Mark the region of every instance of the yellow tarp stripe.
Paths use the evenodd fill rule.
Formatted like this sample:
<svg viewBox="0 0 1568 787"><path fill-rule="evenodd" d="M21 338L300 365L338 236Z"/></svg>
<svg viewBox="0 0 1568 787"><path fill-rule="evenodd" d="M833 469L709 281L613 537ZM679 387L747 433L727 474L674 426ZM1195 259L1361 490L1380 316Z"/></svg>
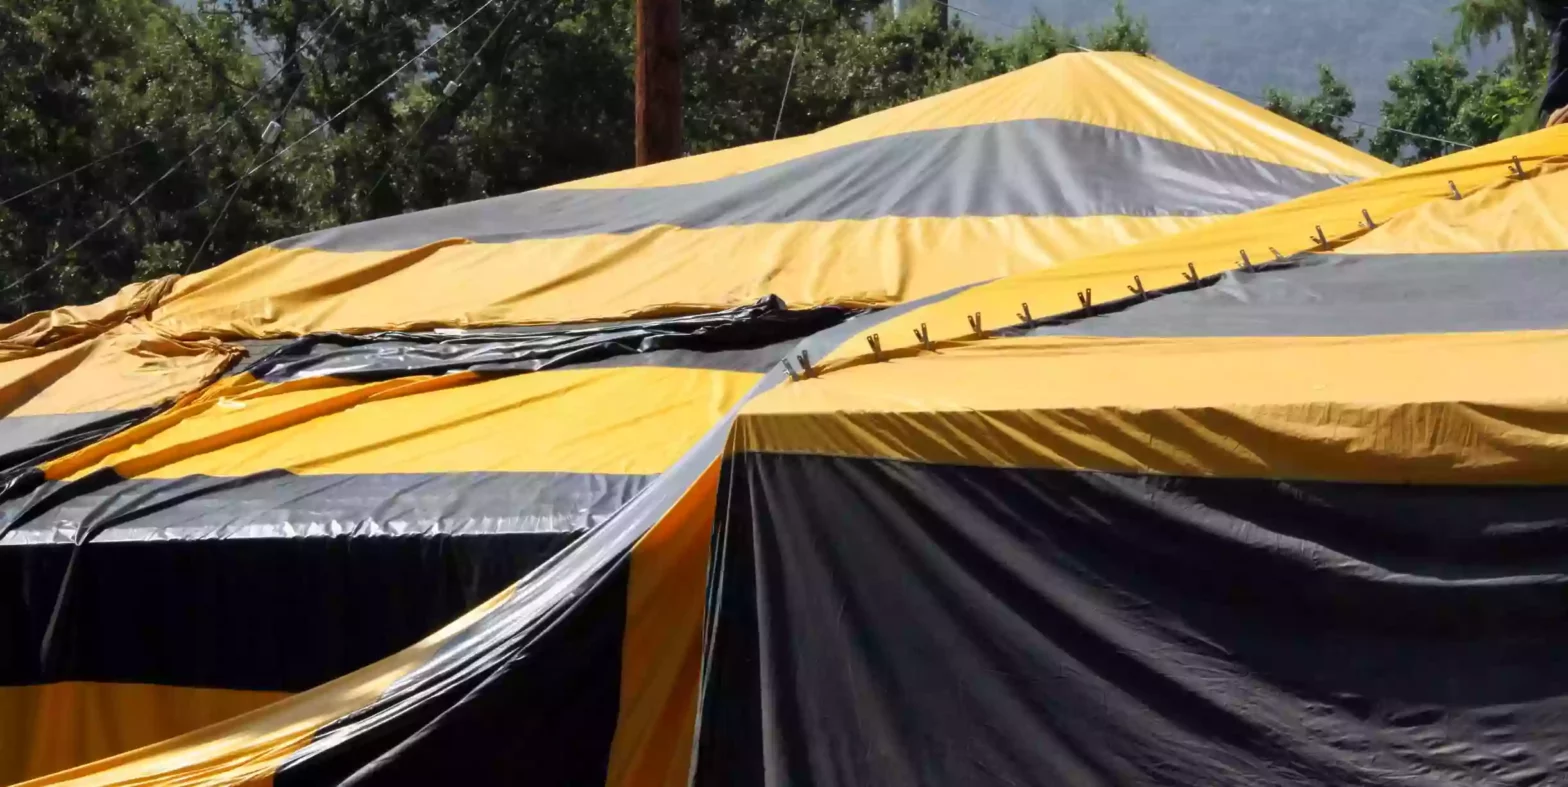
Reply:
<svg viewBox="0 0 1568 787"><path fill-rule="evenodd" d="M177 341L155 333L144 321L133 321L100 335L69 346L0 363L0 416L57 415L134 409L166 402L200 387L223 370L238 352L210 341L198 342Z"/></svg>
<svg viewBox="0 0 1568 787"><path fill-rule="evenodd" d="M176 478L194 475L233 477L280 469L299 474L441 473L490 471L655 474L663 471L751 389L761 376L754 373L655 367L623 367L549 371L492 378L467 373L363 383L327 378L272 384L242 375L222 381L193 402L100 445L45 466L49 478L62 478L108 467L127 478Z"/></svg>
<svg viewBox="0 0 1568 787"><path fill-rule="evenodd" d="M607 769L606 787L684 787L689 774L702 656L702 633L710 542L717 501L719 463L715 460L664 517L645 534L632 550L623 640L619 712Z"/></svg>
<svg viewBox="0 0 1568 787"><path fill-rule="evenodd" d="M1345 254L1494 253L1568 249L1568 165L1552 162L1522 181L1507 177L1459 200L1432 200L1390 220L1387 224L1338 250Z"/></svg>
<svg viewBox="0 0 1568 787"><path fill-rule="evenodd" d="M1228 477L1393 483L1518 484L1568 482L1568 363L1568 331L1345 337L1129 339L1062 337L989 340L906 359L858 366L804 381L787 383L750 401L736 425L742 450L894 459L946 464Z"/></svg>

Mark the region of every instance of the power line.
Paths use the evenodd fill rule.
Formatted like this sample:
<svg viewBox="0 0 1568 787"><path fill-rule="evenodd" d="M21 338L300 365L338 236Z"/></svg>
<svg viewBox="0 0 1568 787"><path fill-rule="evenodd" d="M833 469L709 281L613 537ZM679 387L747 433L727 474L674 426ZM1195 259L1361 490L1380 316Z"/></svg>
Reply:
<svg viewBox="0 0 1568 787"><path fill-rule="evenodd" d="M1456 141L1396 128L1363 121L1354 118L1347 115L1336 118L1377 130L1386 130L1416 138L1424 139L1466 149L1474 149L1476 146Z"/></svg>
<svg viewBox="0 0 1568 787"><path fill-rule="evenodd" d="M398 150L388 160L386 166L366 194L373 194L390 174L396 163L411 144L420 137L424 129L439 110L445 104L467 73L478 61L481 55L518 6L518 0L513 0L496 24L459 71L443 90L440 98L425 114L420 123L413 133L405 137ZM527 19L535 19L531 14Z"/></svg>
<svg viewBox="0 0 1568 787"><path fill-rule="evenodd" d="M487 0L483 4L394 70L368 90L328 118L260 164L250 168L221 193L237 190L249 176L269 165L337 119L384 86L409 66L427 54L443 41L498 1ZM152 189L211 144L210 141L202 143L181 159L106 221L98 225L63 250L0 289L0 295L13 290L32 277L56 264L95 235L121 218L150 193ZM219 130L234 122L231 117ZM196 207L212 201L210 196Z"/></svg>
<svg viewBox="0 0 1568 787"><path fill-rule="evenodd" d="M209 229L193 255L182 269L182 275L189 272L196 264L222 223L239 192L239 187L229 192L218 215L209 225ZM284 120L308 79L303 73L283 105L275 114L272 122L276 123ZM262 142L245 165L248 170L271 144L268 135L264 132ZM343 17L339 16L325 35L330 36L335 32ZM242 176L238 183L242 184L247 176ZM317 31L321 30L318 24ZM280 66L279 73L283 70Z"/></svg>
<svg viewBox="0 0 1568 787"><path fill-rule="evenodd" d="M139 146L152 143L154 138L145 138L132 142L65 173L20 192L0 200L0 207L27 196L49 186L72 177L77 174L121 155Z"/></svg>
<svg viewBox="0 0 1568 787"><path fill-rule="evenodd" d="M1428 140L1466 149L1472 149L1476 146L1457 141L1383 125L1360 120L1348 115L1335 115L1333 119L1347 121L1368 128L1393 132L1415 138ZM1269 100L1267 98L1251 94L1237 92L1238 95L1249 100L1260 106L1266 107Z"/></svg>
<svg viewBox="0 0 1568 787"><path fill-rule="evenodd" d="M410 58L365 92L297 139L287 145L266 160L244 172L236 182L218 193L220 194L238 188L246 178L287 154L293 149L338 119L364 100L378 91L409 66L416 62L486 9L495 4L498 0L487 0L482 5ZM197 208L211 201L214 194L196 206Z"/></svg>
<svg viewBox="0 0 1568 787"><path fill-rule="evenodd" d="M106 162L142 145L150 144L172 133L173 127L162 132L122 146L89 162L56 177L0 200L0 207ZM309 44L314 43L321 28L330 19L337 15L343 6L335 6L332 12L319 23L308 38L273 74L262 81L245 101L230 116L229 120L212 133L219 133L230 124L235 117L261 96L266 87L281 75L289 64L303 54ZM180 120L194 119L198 113L191 113Z"/></svg>
<svg viewBox="0 0 1568 787"><path fill-rule="evenodd" d="M39 273L52 267L100 232L117 222L149 195L154 188L212 144L212 138L234 123L240 112L258 98L270 79L259 86L237 111L215 129L203 133L208 139L195 147L140 192L129 202L103 222L97 225L62 250L27 272L0 288L0 294L12 291ZM325 23L343 8L339 5L312 30L312 41ZM306 47L303 43L299 51L303 52Z"/></svg>
<svg viewBox="0 0 1568 787"><path fill-rule="evenodd" d="M772 139L777 140L781 128L782 118L787 101L794 71L804 40L804 23L801 23L799 30L795 49L790 62L777 116Z"/></svg>
<svg viewBox="0 0 1568 787"><path fill-rule="evenodd" d="M243 177L247 177L272 163L335 121L395 78L405 69L417 61L487 8L495 4L498 0L487 0L480 7L445 32L365 92L328 118L260 164L246 172Z"/></svg>
<svg viewBox="0 0 1568 787"><path fill-rule="evenodd" d="M954 5L946 0L932 0L938 4L948 8L951 10L960 12L991 23L1017 31L1023 31L1025 27L1001 21L962 7Z"/></svg>
<svg viewBox="0 0 1568 787"><path fill-rule="evenodd" d="M37 274L57 263L98 233L116 222L138 204L160 183L175 172L209 144L204 142L189 154L178 161L139 193L128 203L108 219L96 226L67 247L27 273L19 277L0 289L0 293L9 292Z"/></svg>

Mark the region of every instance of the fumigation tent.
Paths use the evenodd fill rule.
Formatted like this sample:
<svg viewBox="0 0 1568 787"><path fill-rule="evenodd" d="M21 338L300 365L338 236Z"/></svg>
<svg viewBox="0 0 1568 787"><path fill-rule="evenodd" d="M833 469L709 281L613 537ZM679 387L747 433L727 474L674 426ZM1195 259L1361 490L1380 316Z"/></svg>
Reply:
<svg viewBox="0 0 1568 787"><path fill-rule="evenodd" d="M1398 171L1142 56L1084 52L795 139L763 143L519 194L332 229L270 244L203 273L132 285L102 303L32 315L1 329L0 781L45 784L1319 784L1491 783L1568 774L1555 657L1564 607L1560 460L1568 435L1568 390L1558 375L1568 236L1560 217L1568 130L1545 131Z"/></svg>

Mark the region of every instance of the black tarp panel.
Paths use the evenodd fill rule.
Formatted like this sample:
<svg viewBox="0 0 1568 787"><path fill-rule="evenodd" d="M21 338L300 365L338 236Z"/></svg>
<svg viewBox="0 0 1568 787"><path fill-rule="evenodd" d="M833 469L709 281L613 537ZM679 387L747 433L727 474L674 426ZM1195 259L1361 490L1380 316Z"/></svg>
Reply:
<svg viewBox="0 0 1568 787"><path fill-rule="evenodd" d="M95 543L80 549L64 544L0 550L0 584L8 601L0 610L0 684L14 685L71 680L278 691L305 691L406 647L510 585L579 535L578 533L380 538L266 539Z"/></svg>
<svg viewBox="0 0 1568 787"><path fill-rule="evenodd" d="M252 375L271 382L322 376L359 380L461 371L512 374L556 369L616 366L656 366L761 372L777 364L798 340L841 323L855 312L831 306L790 311L782 300L770 296L755 303L719 312L670 318L567 326L547 326L419 332L387 332L363 335L314 334L277 349L247 368Z"/></svg>
<svg viewBox="0 0 1568 787"><path fill-rule="evenodd" d="M719 523L696 781L697 785L1140 785L1226 787L1333 785L1547 785L1568 780L1568 674L1560 660L1568 642L1568 494L1559 488L1423 487L1138 476L915 464L881 460L745 453L730 462L722 487L733 491Z"/></svg>

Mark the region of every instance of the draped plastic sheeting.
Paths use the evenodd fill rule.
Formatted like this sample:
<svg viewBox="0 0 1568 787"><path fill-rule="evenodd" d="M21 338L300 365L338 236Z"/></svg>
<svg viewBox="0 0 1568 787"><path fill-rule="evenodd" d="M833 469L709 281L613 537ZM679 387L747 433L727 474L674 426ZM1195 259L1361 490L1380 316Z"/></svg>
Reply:
<svg viewBox="0 0 1568 787"><path fill-rule="evenodd" d="M1124 785L1549 784L1568 778L1563 646L1568 430L1568 314L1556 303L1568 281L1568 250L1481 258L1356 257L1225 275L1218 283L1021 337L977 341L784 386L752 400L735 424L716 546L696 781L700 785L1120 784Z"/></svg>
<svg viewBox="0 0 1568 787"><path fill-rule="evenodd" d="M1549 783L1568 774L1557 673L1564 470L1568 256L1555 205L1568 130L1547 131L1398 171L1144 57L1081 53L813 134L280 241L197 275L133 286L94 306L43 312L1 329L6 484L0 514L0 781L79 785L724 784L1268 784Z"/></svg>

